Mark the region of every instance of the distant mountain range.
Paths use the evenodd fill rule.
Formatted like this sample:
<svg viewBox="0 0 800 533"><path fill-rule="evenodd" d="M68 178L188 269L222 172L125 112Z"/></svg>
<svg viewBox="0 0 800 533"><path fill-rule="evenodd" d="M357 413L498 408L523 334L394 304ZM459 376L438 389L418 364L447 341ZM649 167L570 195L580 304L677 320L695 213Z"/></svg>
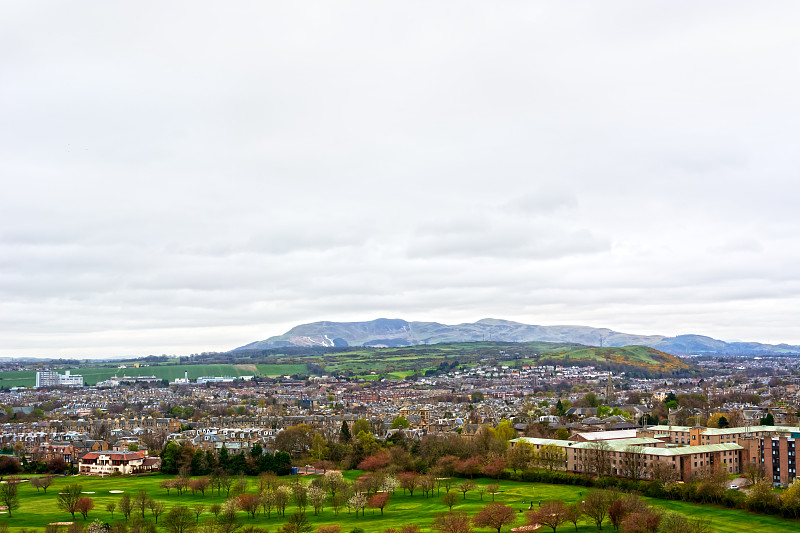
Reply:
<svg viewBox="0 0 800 533"><path fill-rule="evenodd" d="M669 337L661 335L638 335L617 332L609 329L583 326L549 326L529 325L511 321L494 319L483 319L473 323L450 325L433 322L410 322L400 319L382 319L363 322L317 322L296 326L284 334L248 344L235 350L265 349L298 346L323 346L336 347L359 346L394 347L453 342L486 341L511 342L570 342L592 346L615 347L634 345L648 346L664 352L679 355L705 354L758 355L781 354L800 354L800 346L783 344L774 345L751 342L726 342L705 336L692 334Z"/></svg>

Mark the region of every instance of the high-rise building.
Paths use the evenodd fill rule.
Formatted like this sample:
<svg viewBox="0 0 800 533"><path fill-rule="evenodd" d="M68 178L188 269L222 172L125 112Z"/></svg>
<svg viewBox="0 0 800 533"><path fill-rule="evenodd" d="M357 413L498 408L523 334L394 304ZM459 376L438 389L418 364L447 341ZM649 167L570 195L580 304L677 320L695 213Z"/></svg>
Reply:
<svg viewBox="0 0 800 533"><path fill-rule="evenodd" d="M35 388L55 387L59 386L76 387L83 387L83 379L82 375L73 375L68 369L63 376L52 370L46 370L42 371L37 371Z"/></svg>

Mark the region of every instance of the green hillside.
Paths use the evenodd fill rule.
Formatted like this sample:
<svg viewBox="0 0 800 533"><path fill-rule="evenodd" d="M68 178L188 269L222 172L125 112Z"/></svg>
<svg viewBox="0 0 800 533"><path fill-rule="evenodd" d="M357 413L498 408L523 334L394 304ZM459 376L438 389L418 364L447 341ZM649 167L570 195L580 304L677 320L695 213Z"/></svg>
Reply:
<svg viewBox="0 0 800 533"><path fill-rule="evenodd" d="M194 379L203 376L230 376L235 377L246 376L273 377L307 372L306 364L184 364L182 365L158 365L134 367L118 368L118 365L92 366L70 368L71 372L83 375L85 384L90 385L114 376L154 376L171 381L175 379L184 377L184 372L188 372L189 378ZM26 386L31 387L35 385L35 371L9 371L0 373L0 387ZM61 373L68 369L57 369Z"/></svg>

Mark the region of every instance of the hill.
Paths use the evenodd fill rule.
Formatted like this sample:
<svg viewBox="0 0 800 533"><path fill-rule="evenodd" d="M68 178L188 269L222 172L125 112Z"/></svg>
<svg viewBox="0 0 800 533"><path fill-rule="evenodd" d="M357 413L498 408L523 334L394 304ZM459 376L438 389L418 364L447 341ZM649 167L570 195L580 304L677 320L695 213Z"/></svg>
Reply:
<svg viewBox="0 0 800 533"><path fill-rule="evenodd" d="M638 377L660 377L692 374L696 369L675 356L645 346L634 346L599 348L573 343L553 343L545 342L511 343L477 341L458 343L446 343L400 347L363 347L343 348L339 347L283 348L244 350L228 353L229 357L237 358L249 357L255 360L279 360L285 362L306 362L310 372L338 375L345 375L376 379L383 377L401 379L411 374L425 374L446 371L458 366L488 363L513 366L536 365L562 365L593 366L599 369L612 371ZM308 352L304 355L287 355L287 350Z"/></svg>
<svg viewBox="0 0 800 533"><path fill-rule="evenodd" d="M433 322L410 322L400 319L380 319L363 322L317 322L296 326L284 334L248 344L234 350L253 350L296 346L307 347L342 347L353 346L398 347L442 343L487 341L510 342L555 342L574 343L598 347L620 347L634 345L647 346L663 352L681 355L702 354L759 355L778 354L800 354L800 345L773 345L751 342L734 342L730 343L705 336L692 334L669 337L661 335L640 335L617 332L610 329L584 326L547 326L531 325L505 320L485 319L472 323L449 325Z"/></svg>

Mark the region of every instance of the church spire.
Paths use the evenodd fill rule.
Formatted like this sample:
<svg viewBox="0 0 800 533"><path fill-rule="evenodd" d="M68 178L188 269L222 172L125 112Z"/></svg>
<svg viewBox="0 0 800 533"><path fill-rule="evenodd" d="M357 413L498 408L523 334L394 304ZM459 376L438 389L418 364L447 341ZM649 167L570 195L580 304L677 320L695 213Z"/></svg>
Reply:
<svg viewBox="0 0 800 533"><path fill-rule="evenodd" d="M610 371L608 374L608 378L606 386L606 404L611 405L615 400L615 395L614 386L612 380L612 375Z"/></svg>

